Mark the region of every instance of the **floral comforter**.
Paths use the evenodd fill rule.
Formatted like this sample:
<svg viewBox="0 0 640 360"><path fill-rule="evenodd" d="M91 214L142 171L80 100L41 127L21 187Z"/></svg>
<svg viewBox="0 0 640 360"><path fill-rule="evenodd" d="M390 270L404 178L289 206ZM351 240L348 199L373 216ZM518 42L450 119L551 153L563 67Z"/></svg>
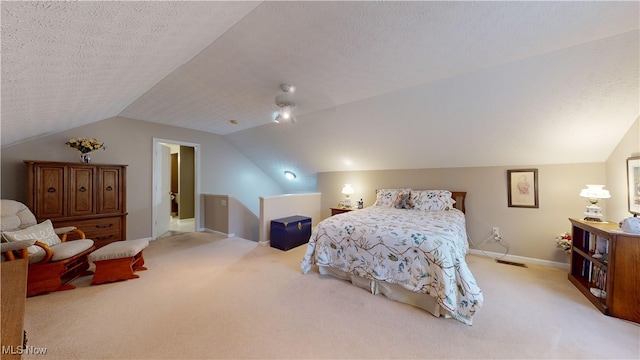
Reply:
<svg viewBox="0 0 640 360"><path fill-rule="evenodd" d="M321 221L312 233L306 252L301 264L302 272L307 274L314 265L327 266L369 279L373 279L399 285L411 291L430 295L455 318L471 326L473 316L483 303L483 295L465 261L468 246L464 213L456 209L445 211L428 211L399 209L377 206L373 206L361 210L353 211L333 216Z"/></svg>

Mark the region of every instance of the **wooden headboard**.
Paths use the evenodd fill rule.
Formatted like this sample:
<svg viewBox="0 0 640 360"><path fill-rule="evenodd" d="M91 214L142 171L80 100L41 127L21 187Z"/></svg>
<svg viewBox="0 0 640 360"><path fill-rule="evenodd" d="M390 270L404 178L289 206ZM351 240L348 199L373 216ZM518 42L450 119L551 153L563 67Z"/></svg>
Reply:
<svg viewBox="0 0 640 360"><path fill-rule="evenodd" d="M466 192L456 192L452 191L452 197L456 202L454 205L455 208L465 213L465 204Z"/></svg>

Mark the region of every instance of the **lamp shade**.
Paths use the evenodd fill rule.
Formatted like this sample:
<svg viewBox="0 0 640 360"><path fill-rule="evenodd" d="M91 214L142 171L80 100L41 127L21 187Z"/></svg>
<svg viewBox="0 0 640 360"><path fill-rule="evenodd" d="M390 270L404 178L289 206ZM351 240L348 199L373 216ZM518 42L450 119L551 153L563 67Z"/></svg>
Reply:
<svg viewBox="0 0 640 360"><path fill-rule="evenodd" d="M354 193L354 190L351 184L345 184L342 190L342 193L348 196Z"/></svg>
<svg viewBox="0 0 640 360"><path fill-rule="evenodd" d="M589 184L586 189L582 189L580 193L580 197L591 199L603 199L610 198L611 196L608 190L603 189L605 185L593 185Z"/></svg>

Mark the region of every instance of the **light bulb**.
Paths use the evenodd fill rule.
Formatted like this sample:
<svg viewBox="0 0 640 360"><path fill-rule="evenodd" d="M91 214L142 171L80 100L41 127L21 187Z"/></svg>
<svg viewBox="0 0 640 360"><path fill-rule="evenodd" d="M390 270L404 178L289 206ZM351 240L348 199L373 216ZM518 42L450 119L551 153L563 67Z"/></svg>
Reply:
<svg viewBox="0 0 640 360"><path fill-rule="evenodd" d="M292 180L296 178L296 177L295 173L294 173L290 171L285 171L284 173L286 178L289 180Z"/></svg>
<svg viewBox="0 0 640 360"><path fill-rule="evenodd" d="M289 106L285 106L284 108L283 106L281 113L282 117L286 120L290 119L291 115L291 110Z"/></svg>

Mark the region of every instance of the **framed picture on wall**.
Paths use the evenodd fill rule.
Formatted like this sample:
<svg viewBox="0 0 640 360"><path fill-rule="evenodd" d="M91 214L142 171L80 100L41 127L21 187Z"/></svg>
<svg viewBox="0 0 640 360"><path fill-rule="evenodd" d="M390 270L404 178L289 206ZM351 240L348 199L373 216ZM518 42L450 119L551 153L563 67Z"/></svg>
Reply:
<svg viewBox="0 0 640 360"><path fill-rule="evenodd" d="M517 170L507 170L508 190L508 206L512 207L535 208L539 208L538 197L538 169L519 169Z"/></svg>
<svg viewBox="0 0 640 360"><path fill-rule="evenodd" d="M627 159L628 192L628 204L629 212L635 214L640 215L640 156L635 157L631 157Z"/></svg>

